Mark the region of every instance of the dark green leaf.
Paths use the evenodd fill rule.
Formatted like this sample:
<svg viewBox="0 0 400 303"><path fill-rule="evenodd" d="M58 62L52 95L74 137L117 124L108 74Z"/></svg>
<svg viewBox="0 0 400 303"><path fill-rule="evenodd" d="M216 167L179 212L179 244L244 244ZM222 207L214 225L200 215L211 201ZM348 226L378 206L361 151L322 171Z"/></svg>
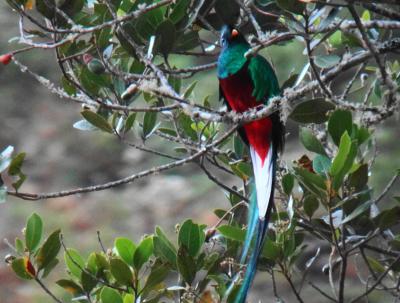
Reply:
<svg viewBox="0 0 400 303"><path fill-rule="evenodd" d="M328 127L328 131L336 145L339 146L340 140L345 131L347 131L349 135L352 133L352 116L351 112L346 110L339 109L332 113L331 117L329 118Z"/></svg>
<svg viewBox="0 0 400 303"><path fill-rule="evenodd" d="M111 273L114 277L118 283L128 286L132 286L133 276L130 268L125 262L120 259L116 258L110 260L110 269Z"/></svg>
<svg viewBox="0 0 400 303"><path fill-rule="evenodd" d="M341 224L343 224L347 223L352 220L356 218L362 214L371 207L371 206L374 202L374 200L369 200L365 202L364 202L360 205L352 212L341 221Z"/></svg>
<svg viewBox="0 0 400 303"><path fill-rule="evenodd" d="M42 220L38 214L34 213L29 217L29 218L27 222L25 233L25 241L27 249L31 252L34 252L37 248L42 238L43 232L43 224Z"/></svg>
<svg viewBox="0 0 400 303"><path fill-rule="evenodd" d="M187 51L192 49L196 47L200 44L200 40L199 35L197 31L190 31L182 35L181 33L177 38L177 40L175 44L175 48L174 49L178 51Z"/></svg>
<svg viewBox="0 0 400 303"><path fill-rule="evenodd" d="M42 279L46 278L58 264L59 262L60 261L56 258L53 258L45 268L44 266L43 272L41 276Z"/></svg>
<svg viewBox="0 0 400 303"><path fill-rule="evenodd" d="M86 268L81 274L81 281L83 289L88 293L90 293L97 284L97 280L95 276L94 276L90 273L89 269Z"/></svg>
<svg viewBox="0 0 400 303"><path fill-rule="evenodd" d="M180 246L185 246L190 256L195 257L198 253L200 249L204 242L205 238L204 227L197 224L193 223L193 221L189 219L184 222L180 228L178 237L178 241Z"/></svg>
<svg viewBox="0 0 400 303"><path fill-rule="evenodd" d="M310 151L323 155L327 155L326 154L325 150L321 143L316 137L310 129L306 128L301 128L300 131L300 139L305 148Z"/></svg>
<svg viewBox="0 0 400 303"><path fill-rule="evenodd" d="M156 31L157 42L156 43L156 47L159 52L165 56L169 54L171 51L173 49L176 37L176 31L175 26L172 21L171 21L167 19L159 24Z"/></svg>
<svg viewBox="0 0 400 303"><path fill-rule="evenodd" d="M357 170L350 174L349 179L349 186L357 191L359 191L363 189L367 184L368 180L368 164L365 163L360 166Z"/></svg>
<svg viewBox="0 0 400 303"><path fill-rule="evenodd" d="M162 263L157 260L153 266L152 265L151 271L147 279L143 289L142 291L145 293L152 290L155 287L159 284L164 281L170 271L170 269Z"/></svg>
<svg viewBox="0 0 400 303"><path fill-rule="evenodd" d="M40 249L37 256L36 257L36 262L38 265L38 270L40 270L46 267L49 263L55 259L59 252L61 247L60 236L60 230L56 230L47 238L43 245Z"/></svg>
<svg viewBox="0 0 400 303"><path fill-rule="evenodd" d="M217 0L215 4L215 9L216 13L223 23L228 24L235 24L240 14L240 7L238 3L234 1L228 0Z"/></svg>
<svg viewBox="0 0 400 303"><path fill-rule="evenodd" d="M177 23L186 15L186 12L189 6L191 1L189 0L178 0L175 5L169 17L172 22L176 24Z"/></svg>
<svg viewBox="0 0 400 303"><path fill-rule="evenodd" d="M143 132L142 137L144 140L151 136L151 135L154 131L156 128L157 116L157 112L146 112L144 116L142 132Z"/></svg>
<svg viewBox="0 0 400 303"><path fill-rule="evenodd" d="M308 217L309 216L311 218L316 210L317 210L319 206L319 202L317 198L313 195L307 195L304 200L304 210Z"/></svg>
<svg viewBox="0 0 400 303"><path fill-rule="evenodd" d="M305 3L301 2L297 0L276 0L276 2L280 8L287 10L290 12L297 14L302 14L306 6Z"/></svg>
<svg viewBox="0 0 400 303"><path fill-rule="evenodd" d="M298 179L301 185L309 191L321 197L325 197L327 193L326 192L326 186L325 179L321 176L314 173L312 173L306 169L302 168L294 168L295 174L295 175Z"/></svg>
<svg viewBox="0 0 400 303"><path fill-rule="evenodd" d="M91 124L99 129L109 133L113 133L113 130L111 126L106 119L102 116L92 111L88 110L85 110L81 112L82 116Z"/></svg>
<svg viewBox="0 0 400 303"><path fill-rule="evenodd" d="M70 293L75 296L84 293L83 289L77 284L74 281L65 279L61 279L56 282L56 284L63 288Z"/></svg>
<svg viewBox="0 0 400 303"><path fill-rule="evenodd" d="M160 227L156 226L156 234L153 239L154 249L154 254L159 257L162 258L167 261L174 266L176 265L177 250L167 237Z"/></svg>
<svg viewBox="0 0 400 303"><path fill-rule="evenodd" d="M133 113L129 115L125 122L124 131L125 133L131 130L134 124L136 117L136 113Z"/></svg>
<svg viewBox="0 0 400 303"><path fill-rule="evenodd" d="M288 195L290 195L293 189L294 185L294 177L292 174L288 173L289 174L285 174L282 178L282 185L284 192Z"/></svg>
<svg viewBox="0 0 400 303"><path fill-rule="evenodd" d="M265 242L262 252L262 256L270 260L274 261L280 256L281 252L281 250L279 246L274 242L269 239L268 238Z"/></svg>
<svg viewBox="0 0 400 303"><path fill-rule="evenodd" d="M147 262L150 257L153 253L153 237L151 236L147 236L149 237L144 238L137 247L134 254L133 261L134 266L136 270L140 270L143 264Z"/></svg>
<svg viewBox="0 0 400 303"><path fill-rule="evenodd" d="M177 260L177 267L179 272L182 276L185 282L189 284L191 284L196 274L196 266L194 258L189 254L185 246L181 246L178 251Z"/></svg>
<svg viewBox="0 0 400 303"><path fill-rule="evenodd" d="M317 123L317 124L325 122L328 118L327 113L335 108L335 105L321 98L317 98L303 102L296 106L296 107L292 112L289 117L293 120L300 123Z"/></svg>

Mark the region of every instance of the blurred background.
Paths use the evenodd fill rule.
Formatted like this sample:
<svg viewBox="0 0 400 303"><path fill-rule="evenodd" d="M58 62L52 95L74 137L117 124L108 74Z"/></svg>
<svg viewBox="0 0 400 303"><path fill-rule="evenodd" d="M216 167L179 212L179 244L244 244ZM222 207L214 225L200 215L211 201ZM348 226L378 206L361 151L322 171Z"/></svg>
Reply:
<svg viewBox="0 0 400 303"><path fill-rule="evenodd" d="M67 245L78 248L84 254L99 249L96 231L100 231L105 246L112 247L114 238L125 235L137 242L144 233L152 233L156 224L172 235L176 224L188 217L210 226L217 221L212 209L227 208L228 204L223 192L217 187L193 164L160 175L156 175L113 190L43 201L31 202L11 198L0 207L0 303L41 302L52 302L36 285L18 280L4 262L4 257L11 251L2 239L12 240L20 235L26 219L32 212L36 212L44 218L46 234L57 228L61 228ZM26 162L23 169L28 178L21 190L29 192L47 192L107 182L126 176L161 163L159 158L125 146L110 136L94 132L82 132L73 128L72 124L80 119L80 107L65 100L61 100L50 94L27 74L22 74L14 64L0 67L0 151L9 145L15 146L16 152L27 152ZM379 150L372 180L377 192L381 191L400 166L400 148L397 121L394 117L376 130ZM270 48L263 54L273 60L281 85L292 71L299 72L306 59L302 54L303 46L295 42L283 46ZM34 51L18 56L19 60L36 72L57 82L59 75L52 51ZM2 1L0 7L0 54L19 47L17 42L7 42L18 34L18 16ZM198 75L198 99L209 95L213 105L218 108L216 71L212 70ZM289 164L306 152L297 141L297 125L288 124L288 139L284 159ZM265 292L268 281L267 276L259 275L256 285ZM393 204L391 196L400 190L395 188L380 206L387 207ZM278 284L282 294L287 286L283 281ZM64 292L56 286L50 285L59 295ZM197 63L188 61L181 63L191 65ZM356 275L349 268L349 275ZM50 280L58 278L53 274ZM322 274L318 270L313 274ZM346 81L345 75L341 81Z"/></svg>

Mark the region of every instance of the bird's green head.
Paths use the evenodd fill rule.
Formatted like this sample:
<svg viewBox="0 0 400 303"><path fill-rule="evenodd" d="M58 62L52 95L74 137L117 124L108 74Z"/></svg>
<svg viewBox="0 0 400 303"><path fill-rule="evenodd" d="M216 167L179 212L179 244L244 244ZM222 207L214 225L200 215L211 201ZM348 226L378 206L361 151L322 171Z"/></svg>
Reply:
<svg viewBox="0 0 400 303"><path fill-rule="evenodd" d="M220 38L221 52L218 59L218 78L225 78L235 73L240 70L247 60L244 56L246 52L250 47L243 34L237 29L229 25L224 25L222 28Z"/></svg>

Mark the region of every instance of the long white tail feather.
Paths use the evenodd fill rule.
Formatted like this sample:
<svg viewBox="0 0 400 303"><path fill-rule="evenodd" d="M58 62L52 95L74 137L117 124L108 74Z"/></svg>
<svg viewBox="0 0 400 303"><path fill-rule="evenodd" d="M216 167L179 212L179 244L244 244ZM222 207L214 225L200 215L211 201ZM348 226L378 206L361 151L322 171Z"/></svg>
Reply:
<svg viewBox="0 0 400 303"><path fill-rule="evenodd" d="M271 145L264 163L258 154L252 146L250 146L250 152L252 160L255 182L256 186L257 202L259 214L259 219L263 220L265 216L268 209L271 194L272 190L273 176L273 150L272 152L273 147L271 143Z"/></svg>

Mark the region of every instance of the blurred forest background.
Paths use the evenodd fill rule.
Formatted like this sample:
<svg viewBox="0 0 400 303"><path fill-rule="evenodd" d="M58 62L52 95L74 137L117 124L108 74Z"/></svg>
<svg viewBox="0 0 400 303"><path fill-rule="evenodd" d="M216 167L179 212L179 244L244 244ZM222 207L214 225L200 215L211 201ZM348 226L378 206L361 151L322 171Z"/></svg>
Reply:
<svg viewBox="0 0 400 303"><path fill-rule="evenodd" d="M214 208L227 206L223 192L218 188L193 164L112 190L79 196L72 196L54 200L31 202L9 198L7 203L0 205L0 294L0 303L39 302L52 302L32 283L21 283L3 261L9 249L2 239L12 239L19 235L27 216L34 211L45 218L47 232L60 226L65 237L65 244L79 248L83 255L98 246L96 231L100 231L105 245L111 248L113 239L119 235L138 240L142 234L153 232L155 226L159 225L170 233L174 233L174 225L188 217L211 226L218 218L211 212ZM121 145L116 139L98 132L82 132L73 128L71 124L80 119L80 107L54 97L27 75L22 73L12 63L9 67L0 66L0 151L9 145L15 146L16 151L27 151L27 159L24 169L29 178L23 187L29 192L54 191L79 186L83 186L110 181L160 163L157 157ZM398 122L395 116L377 129L378 152L372 183L380 191L400 166L400 150ZM280 46L275 46L262 53L272 61L280 80L286 79L291 71L298 71L305 61L302 45L295 42ZM59 76L53 52L35 51L19 56L20 60L37 72L57 82ZM17 16L2 0L0 7L0 54L18 47L16 41L8 43L11 38L17 35ZM216 72L212 70L198 75L198 91L209 96L213 106L218 107ZM297 141L297 125L288 125L288 143L285 150L284 158L289 164L306 152ZM394 203L391 198L395 192L391 192L380 206L386 208ZM265 288L265 276L259 274L257 286ZM281 289L287 286L282 282ZM399 188L393 188L399 193ZM343 76L342 81L348 80Z"/></svg>

